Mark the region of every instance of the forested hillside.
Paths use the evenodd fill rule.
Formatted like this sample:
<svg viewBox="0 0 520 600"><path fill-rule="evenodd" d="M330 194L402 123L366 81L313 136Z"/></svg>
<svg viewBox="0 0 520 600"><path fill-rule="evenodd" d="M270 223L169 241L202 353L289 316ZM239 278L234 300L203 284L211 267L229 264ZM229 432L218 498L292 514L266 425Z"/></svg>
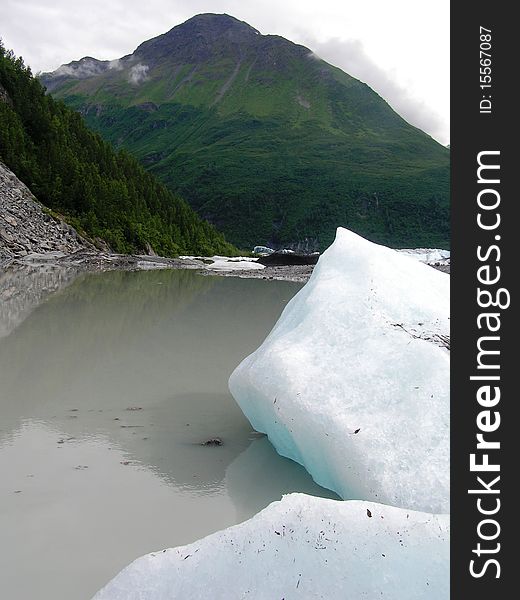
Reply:
<svg viewBox="0 0 520 600"><path fill-rule="evenodd" d="M372 240L397 247L449 247L449 150L401 118L376 92L362 82L320 59L307 48L275 35L263 35L249 25L227 15L201 14L157 37L142 43L133 53L113 61L101 61L89 56L62 66L41 78L52 94L80 112L90 127L116 146L129 151L200 214L221 229L232 242L245 247L256 244L306 246L322 250L332 242L337 226L346 227Z"/></svg>
<svg viewBox="0 0 520 600"><path fill-rule="evenodd" d="M144 252L152 250L161 255L170 256L184 253L207 254L232 254L236 251L213 226L200 218L184 201L169 190L125 151L116 151L97 134L88 129L80 115L45 93L44 88L22 61L0 43L0 158L31 190L44 205L61 214L72 224L92 238L102 238L117 252Z"/></svg>

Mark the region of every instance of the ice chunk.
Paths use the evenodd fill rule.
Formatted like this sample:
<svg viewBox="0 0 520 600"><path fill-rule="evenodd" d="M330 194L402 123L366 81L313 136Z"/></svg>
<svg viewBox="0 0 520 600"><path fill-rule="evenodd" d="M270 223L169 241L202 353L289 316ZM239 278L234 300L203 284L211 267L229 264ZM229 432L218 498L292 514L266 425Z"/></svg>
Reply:
<svg viewBox="0 0 520 600"><path fill-rule="evenodd" d="M425 263L430 264L438 262L443 264L450 262L450 251L441 249L419 248L413 249L400 249L398 252L405 254Z"/></svg>
<svg viewBox="0 0 520 600"><path fill-rule="evenodd" d="M181 259L198 262L200 267L208 270L223 271L231 271L246 270L263 269L265 266L257 262L258 258L242 257L229 257L216 255L210 258L197 256L190 256L187 255L178 257Z"/></svg>
<svg viewBox="0 0 520 600"><path fill-rule="evenodd" d="M274 253L276 251L273 249L265 246L259 245L258 245L253 248L253 253L258 254L266 255Z"/></svg>
<svg viewBox="0 0 520 600"><path fill-rule="evenodd" d="M433 513L449 513L449 276L394 250L374 244L347 230L339 228L333 245L322 255L308 283L288 304L274 328L260 348L241 363L230 377L230 390L254 428L267 434L278 452L301 463L319 484L335 491L343 498L360 498Z"/></svg>
<svg viewBox="0 0 520 600"><path fill-rule="evenodd" d="M242 257L231 258L219 256L214 256L211 264L206 265L206 268L210 270L222 271L245 270L263 269L265 266L257 262L257 259Z"/></svg>
<svg viewBox="0 0 520 600"><path fill-rule="evenodd" d="M258 600L287 599L373 599L383 597L387 600L444 600L449 598L449 548L448 517L415 512L363 501L339 501L316 498L301 494L291 494L272 504L250 520L207 537L192 544L150 554L135 561L118 575L95 596L94 600L193 600L254 598Z"/></svg>

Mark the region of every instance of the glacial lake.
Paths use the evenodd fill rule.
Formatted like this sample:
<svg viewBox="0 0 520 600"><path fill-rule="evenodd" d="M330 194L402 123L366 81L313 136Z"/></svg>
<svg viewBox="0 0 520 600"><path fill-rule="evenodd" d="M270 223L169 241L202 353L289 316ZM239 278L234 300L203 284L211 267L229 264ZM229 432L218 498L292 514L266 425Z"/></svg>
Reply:
<svg viewBox="0 0 520 600"><path fill-rule="evenodd" d="M295 491L332 498L334 494L316 485L302 467L276 454L266 437L254 432L229 393L226 381L236 365L262 342L301 283L203 276L188 270L113 272L72 276L61 273L0 274L5 303L0 312L0 419L0 597L12 600L86 600L132 560L148 552L187 543L247 519L284 494ZM203 446L206 439L221 438L222 446Z"/></svg>

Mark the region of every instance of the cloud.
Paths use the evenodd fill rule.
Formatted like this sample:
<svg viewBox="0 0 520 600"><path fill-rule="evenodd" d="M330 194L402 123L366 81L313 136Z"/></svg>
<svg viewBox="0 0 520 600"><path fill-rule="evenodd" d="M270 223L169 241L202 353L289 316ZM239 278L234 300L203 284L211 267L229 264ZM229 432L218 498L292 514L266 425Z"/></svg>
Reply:
<svg viewBox="0 0 520 600"><path fill-rule="evenodd" d="M86 57L72 64L66 65L62 65L52 73L55 76L66 76L79 79L83 79L98 75L108 70L122 70L123 66L120 59L109 61L99 61L90 57Z"/></svg>
<svg viewBox="0 0 520 600"><path fill-rule="evenodd" d="M108 62L108 69L113 70L119 71L123 69L123 65L120 63L123 62L119 59L115 59Z"/></svg>
<svg viewBox="0 0 520 600"><path fill-rule="evenodd" d="M135 85L137 85L147 80L148 76L147 74L149 70L149 66L138 63L129 69L128 78L129 82Z"/></svg>
<svg viewBox="0 0 520 600"><path fill-rule="evenodd" d="M343 40L334 38L324 42L320 42L307 35L305 43L313 49L311 56L316 56L340 68L344 71L367 84L388 102L406 121L427 132L433 137L442 140L446 132L446 121L435 111L422 100L414 96L405 88L397 82L398 78L397 74L383 70L368 56L363 44L360 40Z"/></svg>
<svg viewBox="0 0 520 600"><path fill-rule="evenodd" d="M61 65L54 73L55 76L65 75L71 77L82 79L97 75L107 69L104 63L90 58L85 58L74 65Z"/></svg>
<svg viewBox="0 0 520 600"><path fill-rule="evenodd" d="M227 13L247 22L264 34L277 34L309 47L325 59L364 81L379 93L409 121L446 144L449 140L449 0L438 0L434 3L423 3L416 0L370 0L366 2L346 2L342 0L321 0L318 6L314 0L175 0L111 0L92 0L88 3L75 3L73 11L69 0L2 0L2 35L5 45L21 55L34 70L52 71L60 65L83 56L93 56L99 59L110 60L132 53L139 44L168 30L196 14L206 12Z"/></svg>

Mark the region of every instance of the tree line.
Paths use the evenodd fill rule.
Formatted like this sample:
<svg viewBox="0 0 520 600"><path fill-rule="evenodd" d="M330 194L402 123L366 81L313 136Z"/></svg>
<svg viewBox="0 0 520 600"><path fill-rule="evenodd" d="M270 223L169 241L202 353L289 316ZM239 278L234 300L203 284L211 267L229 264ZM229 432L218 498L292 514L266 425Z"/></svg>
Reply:
<svg viewBox="0 0 520 600"><path fill-rule="evenodd" d="M100 238L109 244L114 251L124 253L145 252L151 248L160 255L196 254L203 255L221 254L232 255L238 252L213 226L199 217L182 198L170 191L125 151L116 151L97 134L88 129L80 115L46 93L44 88L24 63L23 59L4 47L0 40L0 158L45 206L61 215L70 223L92 239Z"/></svg>

